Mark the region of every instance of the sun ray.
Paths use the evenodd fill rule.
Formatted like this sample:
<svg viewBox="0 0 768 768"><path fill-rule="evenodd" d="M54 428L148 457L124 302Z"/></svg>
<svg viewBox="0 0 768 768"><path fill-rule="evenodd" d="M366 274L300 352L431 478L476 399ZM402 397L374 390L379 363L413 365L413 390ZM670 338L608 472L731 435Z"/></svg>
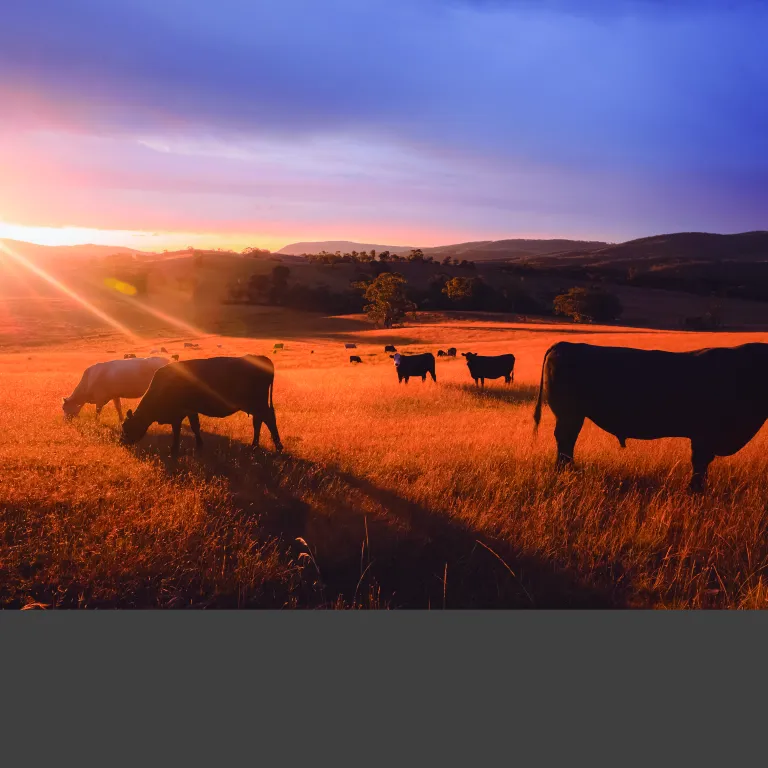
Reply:
<svg viewBox="0 0 768 768"><path fill-rule="evenodd" d="M141 341L140 337L129 328L113 318L107 313L95 306L59 280L51 275L43 269L4 244L0 241L0 250L16 263L45 281L66 296L79 304L94 315L125 335L133 342Z"/></svg>

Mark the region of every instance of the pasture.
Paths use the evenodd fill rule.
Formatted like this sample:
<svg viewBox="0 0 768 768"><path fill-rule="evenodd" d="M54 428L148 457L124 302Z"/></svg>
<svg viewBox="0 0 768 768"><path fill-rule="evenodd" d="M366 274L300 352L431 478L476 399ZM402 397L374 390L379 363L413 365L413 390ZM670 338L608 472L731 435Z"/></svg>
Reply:
<svg viewBox="0 0 768 768"><path fill-rule="evenodd" d="M7 607L149 607L466 608L622 607L659 608L759 608L767 605L768 441L765 428L739 455L713 462L705 496L688 495L690 448L685 440L632 441L622 450L615 439L587 423L576 446L576 469L554 474L553 416L546 408L538 438L533 437L532 413L545 349L558 340L676 350L768 340L768 334L713 334L434 318L386 331L374 330L356 318L324 318L272 310L255 314L246 322L230 307L213 333L192 334L153 320L132 342L105 325L79 337L79 323L36 313L35 334L18 324L21 310L3 326L5 347L0 349L0 605ZM170 460L171 428L155 425L136 447L120 445L115 407L108 403L97 422L92 405L67 424L60 408L88 365L132 352L145 356L162 345L183 357L254 353L270 355L276 367L274 402L285 454L276 455L265 429L259 454L250 452L251 424L245 413L221 420L201 417L206 449L199 455L185 421L180 459ZM437 381L399 383L385 344L413 353L451 347L483 354L515 353L515 384L487 380L485 391L475 391L462 356L437 360ZM362 364L350 364L345 343L354 343ZM199 352L182 348L185 340L200 343Z"/></svg>

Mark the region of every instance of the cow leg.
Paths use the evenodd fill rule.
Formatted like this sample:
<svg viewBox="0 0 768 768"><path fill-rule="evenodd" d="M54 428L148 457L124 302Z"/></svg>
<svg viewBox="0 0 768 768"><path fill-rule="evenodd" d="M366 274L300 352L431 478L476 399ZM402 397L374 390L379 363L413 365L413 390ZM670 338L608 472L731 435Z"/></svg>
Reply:
<svg viewBox="0 0 768 768"><path fill-rule="evenodd" d="M103 407L103 404L97 404L96 407L95 416L96 414L96 420L98 421L101 411Z"/></svg>
<svg viewBox="0 0 768 768"><path fill-rule="evenodd" d="M711 450L707 449L702 446L692 442L692 475L689 487L691 492L698 493L703 491L709 464L714 458L714 454Z"/></svg>
<svg viewBox="0 0 768 768"><path fill-rule="evenodd" d="M426 380L426 373L420 378L422 378L422 382L425 382Z"/></svg>
<svg viewBox="0 0 768 768"><path fill-rule="evenodd" d="M407 385L409 380L409 376L405 376L404 379L406 385Z"/></svg>
<svg viewBox="0 0 768 768"><path fill-rule="evenodd" d="M269 408L264 415L264 423L266 424L269 431L277 452L281 453L283 449L276 423L275 413L274 408Z"/></svg>
<svg viewBox="0 0 768 768"><path fill-rule="evenodd" d="M483 390L485 386L485 379L483 378L480 379L481 387Z"/></svg>
<svg viewBox="0 0 768 768"><path fill-rule="evenodd" d="M556 467L560 469L573 462L575 444L584 422L585 417L581 417L557 418L555 429L555 437L557 444L557 456Z"/></svg>
<svg viewBox="0 0 768 768"><path fill-rule="evenodd" d="M259 446L260 434L263 421L263 415L259 413L254 413L252 418L253 428L253 435L252 448L258 448Z"/></svg>
<svg viewBox="0 0 768 768"><path fill-rule="evenodd" d="M436 375L434 371L430 371L430 374L432 378L433 382L437 383L436 382Z"/></svg>
<svg viewBox="0 0 768 768"><path fill-rule="evenodd" d="M171 456L175 458L178 456L179 450L181 430L181 425L183 418L173 423L172 422L173 437L173 441L171 449Z"/></svg>
<svg viewBox="0 0 768 768"><path fill-rule="evenodd" d="M191 428L195 436L196 442L196 450L202 449L203 445L203 441L201 436L199 415L196 413L190 413L187 417Z"/></svg>
<svg viewBox="0 0 768 768"><path fill-rule="evenodd" d="M118 416L119 422L121 425L123 422L123 415L122 411L120 398L116 396L113 400Z"/></svg>

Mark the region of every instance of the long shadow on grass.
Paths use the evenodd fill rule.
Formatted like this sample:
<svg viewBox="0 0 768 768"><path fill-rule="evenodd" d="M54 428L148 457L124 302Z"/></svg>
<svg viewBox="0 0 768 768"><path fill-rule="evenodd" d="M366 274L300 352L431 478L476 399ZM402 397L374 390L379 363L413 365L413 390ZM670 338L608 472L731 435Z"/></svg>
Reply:
<svg viewBox="0 0 768 768"><path fill-rule="evenodd" d="M298 602L301 607L327 606L338 603L363 607L436 608L600 608L625 606L630 584L597 586L573 571L517 550L511 542L481 534L465 522L450 517L448 511L433 511L398 494L334 466L325 466L290 455L251 450L250 446L213 433L203 433L204 451L193 453L191 436L182 439L182 456L176 460L169 459L170 435L158 434L137 449L140 456L162 461L169 474L200 473L208 479L225 478L234 505L243 516L256 516L265 537L279 537L286 552L306 565ZM228 606L227 596L221 595L216 605Z"/></svg>
<svg viewBox="0 0 768 768"><path fill-rule="evenodd" d="M487 380L485 388L480 388L473 384L458 384L450 382L443 385L448 388L460 391L480 401L495 400L513 405L534 403L538 395L538 386L529 384L523 385L505 385L502 378L500 383L496 382L489 384Z"/></svg>

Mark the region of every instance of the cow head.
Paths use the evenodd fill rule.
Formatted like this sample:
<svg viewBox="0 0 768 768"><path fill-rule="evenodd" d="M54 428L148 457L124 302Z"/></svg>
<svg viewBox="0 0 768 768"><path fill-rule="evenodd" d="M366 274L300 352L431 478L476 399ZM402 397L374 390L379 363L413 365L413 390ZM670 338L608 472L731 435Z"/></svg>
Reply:
<svg viewBox="0 0 768 768"><path fill-rule="evenodd" d="M477 353L468 352L466 353L462 353L462 357L463 355L467 360L468 361L472 359L473 358L477 357Z"/></svg>
<svg viewBox="0 0 768 768"><path fill-rule="evenodd" d="M394 361L394 363L395 367L399 367L402 357L400 353L395 353L394 355L390 355L390 356Z"/></svg>
<svg viewBox="0 0 768 768"><path fill-rule="evenodd" d="M71 397L69 398L64 397L62 400L62 408L66 418L71 419L78 416L83 406L83 404L74 403Z"/></svg>
<svg viewBox="0 0 768 768"><path fill-rule="evenodd" d="M132 409L128 409L122 428L121 442L130 445L136 443L147 431L146 427L142 428L135 416Z"/></svg>

